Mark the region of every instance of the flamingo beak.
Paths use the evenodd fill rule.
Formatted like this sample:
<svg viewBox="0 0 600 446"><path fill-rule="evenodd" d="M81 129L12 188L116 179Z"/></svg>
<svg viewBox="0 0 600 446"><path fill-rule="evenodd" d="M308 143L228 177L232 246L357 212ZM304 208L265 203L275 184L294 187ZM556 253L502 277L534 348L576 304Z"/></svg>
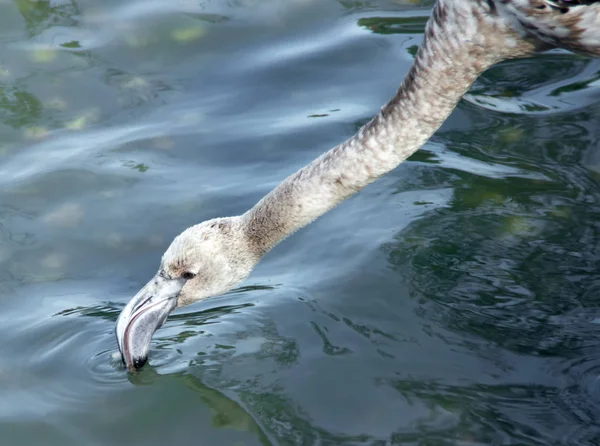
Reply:
<svg viewBox="0 0 600 446"><path fill-rule="evenodd" d="M119 349L126 367L131 371L139 369L147 362L148 354L153 334L163 325L169 315L177 306L177 299L185 282L181 279L170 279L157 274L153 279L146 284L129 302L119 315L116 325L116 334Z"/></svg>

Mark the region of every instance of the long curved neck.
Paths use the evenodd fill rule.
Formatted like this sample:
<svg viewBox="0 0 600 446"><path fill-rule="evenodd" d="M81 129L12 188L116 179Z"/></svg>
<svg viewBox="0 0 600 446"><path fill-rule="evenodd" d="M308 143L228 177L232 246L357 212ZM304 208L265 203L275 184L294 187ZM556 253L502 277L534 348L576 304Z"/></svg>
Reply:
<svg viewBox="0 0 600 446"><path fill-rule="evenodd" d="M427 25L424 41L418 52L414 62L396 94L371 121L362 127L353 137L327 152L286 179L241 217L244 228L252 246L262 255L293 232L308 224L375 180L393 169L421 147L443 123L478 76L490 66L506 58L532 53L533 45L517 38L499 23L485 23L471 10L459 10L466 5L474 5L472 0L455 0L438 2ZM453 27L454 21L461 24Z"/></svg>

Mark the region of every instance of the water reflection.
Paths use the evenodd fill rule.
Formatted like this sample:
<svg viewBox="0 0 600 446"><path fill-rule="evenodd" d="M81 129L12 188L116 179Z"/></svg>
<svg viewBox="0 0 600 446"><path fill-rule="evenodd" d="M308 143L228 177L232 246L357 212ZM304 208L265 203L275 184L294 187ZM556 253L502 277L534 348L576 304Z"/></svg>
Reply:
<svg viewBox="0 0 600 446"><path fill-rule="evenodd" d="M540 70L538 65L529 61L511 61L505 62L489 70L478 80L465 99L483 108L524 115L531 115L561 112L578 112L596 103L600 93L598 81L600 74L600 60L564 54L539 55L542 60L548 61L544 65L544 69Z"/></svg>
<svg viewBox="0 0 600 446"><path fill-rule="evenodd" d="M59 25L66 26L72 26L76 24L76 16L80 15L81 11L76 1L72 0L55 4L48 0L12 0L18 9L26 23L30 36L34 36L46 29L52 27Z"/></svg>
<svg viewBox="0 0 600 446"><path fill-rule="evenodd" d="M362 18L357 21L358 25L378 34L407 34L411 35L418 34L424 28L428 18L428 10L424 10L422 16L416 17L376 17Z"/></svg>
<svg viewBox="0 0 600 446"><path fill-rule="evenodd" d="M149 366L134 374L129 374L128 378L133 385L140 386L149 386L159 384L161 380L172 380L183 385L190 390L198 397L202 404L206 405L212 411L212 425L217 428L224 429L232 429L250 433L256 436L260 443L266 445L271 444L268 438L254 419L240 404L222 393L203 384L199 378L187 373L179 373L168 376L158 374L153 367Z"/></svg>
<svg viewBox="0 0 600 446"><path fill-rule="evenodd" d="M476 385L469 386L447 385L440 383L417 383L413 381L396 380L388 383L410 401L424 403L432 414L430 418L420 422L412 432L395 432L391 438L393 444L405 444L417 441L434 442L444 442L449 439L468 444L492 444L504 442L510 443L537 444L563 443L576 444L591 444L598 433L595 429L588 430L586 426L597 422L565 403L568 391L550 387L531 385L506 385L502 386Z"/></svg>
<svg viewBox="0 0 600 446"><path fill-rule="evenodd" d="M465 348L494 365L495 371L459 386L442 380L424 385L411 380L393 380L389 383L407 397L430 402L431 411L447 418L440 430L438 417L422 425L423 435L432 440L446 436L481 443L508 441L531 443L536 441L587 444L598 432L590 426L599 424L600 414L583 406L580 401L599 401L600 388L597 384L599 358L591 351L599 349L598 301L593 292L597 287L600 238L595 222L599 216L600 191L596 177L578 163L597 142L597 115L584 108L581 112L553 117L542 123L522 121L520 127L508 127L512 122L505 117L492 127L494 146L470 131L443 133L439 138L454 143L455 151L491 160L497 165L516 166L545 173L545 180L504 176L501 180L463 169L442 174L456 191L448 207L435 210L426 217L413 222L385 247L390 265L406 279L412 298L419 302L415 314L428 322L428 333L459 349ZM415 438L413 433L397 433L395 441L404 442ZM480 81L482 86L503 71L494 69ZM483 384L500 378L516 385ZM470 140L469 145L455 144L457 140ZM480 140L481 156L473 151ZM576 63L571 68L578 71L583 66Z"/></svg>

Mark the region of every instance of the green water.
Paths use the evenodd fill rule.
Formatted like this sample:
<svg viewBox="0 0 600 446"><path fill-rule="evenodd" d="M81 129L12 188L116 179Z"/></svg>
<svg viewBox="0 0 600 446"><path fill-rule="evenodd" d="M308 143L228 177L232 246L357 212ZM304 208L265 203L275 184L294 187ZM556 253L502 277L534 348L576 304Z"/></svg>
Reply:
<svg viewBox="0 0 600 446"><path fill-rule="evenodd" d="M129 298L155 273L162 252L182 229L207 218L242 213L286 176L355 132L395 92L421 39L431 4L393 1L275 0L70 0L0 1L0 445L600 445L600 62L560 51L500 65L485 73L431 141L409 161L270 252L241 289L176 312L155 336L148 367L133 377L115 359L114 320Z"/></svg>

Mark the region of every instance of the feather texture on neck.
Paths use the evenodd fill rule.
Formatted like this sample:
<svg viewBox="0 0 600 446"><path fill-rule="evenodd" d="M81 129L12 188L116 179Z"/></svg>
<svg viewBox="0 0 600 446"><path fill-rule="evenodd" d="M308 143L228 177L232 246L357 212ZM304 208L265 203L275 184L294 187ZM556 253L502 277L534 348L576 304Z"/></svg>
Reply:
<svg viewBox="0 0 600 446"><path fill-rule="evenodd" d="M536 49L534 42L519 36L484 4L467 0L437 2L427 26L424 40L409 71L396 94L371 121L366 124L352 137L324 154L286 179L251 209L242 216L248 238L256 250L263 254L295 231L308 224L375 180L395 168L423 145L448 117L458 102L482 72L501 60L529 55Z"/></svg>

